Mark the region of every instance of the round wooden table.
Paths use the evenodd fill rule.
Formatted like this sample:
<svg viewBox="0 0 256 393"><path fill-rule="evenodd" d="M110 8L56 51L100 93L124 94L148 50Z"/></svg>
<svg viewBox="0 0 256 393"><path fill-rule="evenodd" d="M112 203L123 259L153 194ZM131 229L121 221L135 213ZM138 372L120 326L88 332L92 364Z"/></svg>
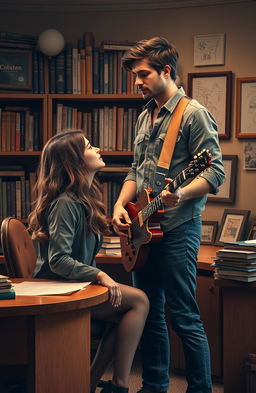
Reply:
<svg viewBox="0 0 256 393"><path fill-rule="evenodd" d="M90 393L90 308L108 300L108 288L97 285L89 285L84 289L69 295L39 296L17 296L16 299L0 300L0 326L1 348L0 366L7 365L26 366L27 393ZM12 279L13 282L21 282L25 279Z"/></svg>

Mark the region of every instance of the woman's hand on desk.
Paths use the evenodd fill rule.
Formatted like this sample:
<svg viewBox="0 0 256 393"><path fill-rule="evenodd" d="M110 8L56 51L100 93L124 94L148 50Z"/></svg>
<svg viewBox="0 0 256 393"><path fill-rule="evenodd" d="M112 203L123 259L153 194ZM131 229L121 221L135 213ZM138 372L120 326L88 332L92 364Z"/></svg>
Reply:
<svg viewBox="0 0 256 393"><path fill-rule="evenodd" d="M118 283L117 283L109 276L104 272L102 271L98 273L97 278L97 283L107 287L109 289L109 293L110 295L109 300L112 305L112 306L117 307L121 305L122 295L120 288Z"/></svg>

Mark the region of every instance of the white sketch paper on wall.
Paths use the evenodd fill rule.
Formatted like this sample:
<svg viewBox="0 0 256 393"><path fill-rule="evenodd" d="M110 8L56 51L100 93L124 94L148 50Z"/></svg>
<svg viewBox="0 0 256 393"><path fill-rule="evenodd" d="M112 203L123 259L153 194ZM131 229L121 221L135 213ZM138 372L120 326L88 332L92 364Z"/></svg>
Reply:
<svg viewBox="0 0 256 393"><path fill-rule="evenodd" d="M256 131L256 83L243 83L242 87L241 104L241 132L248 133L255 133Z"/></svg>
<svg viewBox="0 0 256 393"><path fill-rule="evenodd" d="M195 99L209 110L209 112L213 115L217 122L218 128L218 133L225 133L226 125L226 84L227 80L226 77L218 76L220 77L215 77L193 78L193 98Z"/></svg>
<svg viewBox="0 0 256 393"><path fill-rule="evenodd" d="M224 63L225 36L224 32L219 34L199 35L194 36L194 66L215 65L223 65Z"/></svg>

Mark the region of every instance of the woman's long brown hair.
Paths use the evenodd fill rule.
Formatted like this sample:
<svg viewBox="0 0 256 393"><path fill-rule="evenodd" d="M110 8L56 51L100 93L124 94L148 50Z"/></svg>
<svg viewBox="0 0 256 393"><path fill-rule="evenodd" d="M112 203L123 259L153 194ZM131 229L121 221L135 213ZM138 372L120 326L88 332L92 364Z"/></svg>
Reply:
<svg viewBox="0 0 256 393"><path fill-rule="evenodd" d="M41 157L39 166L37 183L35 187L37 196L34 205L33 209L29 216L29 229L32 233L33 239L44 240L48 238L47 227L47 211L50 204L62 193L74 194L86 208L87 216L87 224L89 229L96 234L103 233L108 227L103 203L101 202L102 196L100 190L99 184L95 177L91 185L88 184L86 161L84 156L85 146L84 134L80 131L66 131L51 138L44 146Z"/></svg>

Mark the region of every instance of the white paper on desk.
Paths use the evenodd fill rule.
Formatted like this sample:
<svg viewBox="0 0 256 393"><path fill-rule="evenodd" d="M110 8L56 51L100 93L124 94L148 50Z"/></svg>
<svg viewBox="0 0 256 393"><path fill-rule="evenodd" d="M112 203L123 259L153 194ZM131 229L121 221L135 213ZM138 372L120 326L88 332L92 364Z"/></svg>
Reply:
<svg viewBox="0 0 256 393"><path fill-rule="evenodd" d="M92 282L77 282L55 281L25 281L21 283L13 283L14 289L17 296L27 296L48 295L67 295L84 288Z"/></svg>

